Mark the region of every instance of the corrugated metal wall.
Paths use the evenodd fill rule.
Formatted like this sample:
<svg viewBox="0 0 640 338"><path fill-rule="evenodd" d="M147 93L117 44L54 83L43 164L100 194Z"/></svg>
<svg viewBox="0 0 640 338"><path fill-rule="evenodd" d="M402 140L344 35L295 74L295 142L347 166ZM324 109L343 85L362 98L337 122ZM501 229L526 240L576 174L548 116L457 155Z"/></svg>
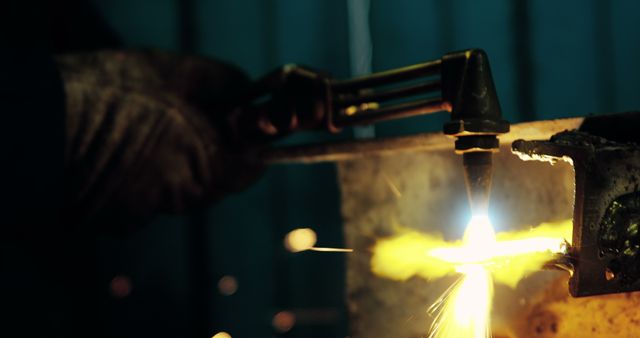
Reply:
<svg viewBox="0 0 640 338"><path fill-rule="evenodd" d="M209 336L222 329L236 337L344 337L347 333L343 297L344 263L341 254L287 253L282 246L282 238L291 228L312 227L317 231L322 245L338 246L342 245L339 195L333 164L308 166L298 165L273 167L248 191L231 197L206 212L184 218L164 218L128 240L103 239L102 248L105 288L116 274L130 276L134 289L128 298L106 300L107 328L116 336L153 336L158 337ZM370 18L374 71L397 67L439 57L447 51L472 47L482 47L488 52L504 113L512 122L628 110L640 107L637 83L640 76L640 26L636 25L640 3L633 1L576 0L556 2L545 1L401 0L371 0ZM137 0L93 0L130 46L186 50L231 61L256 77L283 63L295 62L326 70L340 77L350 74L347 6L344 0ZM447 115L386 123L376 127L377 136L382 136L438 129ZM298 311L298 324L288 333L280 334L270 325L274 314L286 309ZM234 275L239 285L236 295L220 296L216 284L223 275ZM317 135L301 135L296 140L314 140Z"/></svg>

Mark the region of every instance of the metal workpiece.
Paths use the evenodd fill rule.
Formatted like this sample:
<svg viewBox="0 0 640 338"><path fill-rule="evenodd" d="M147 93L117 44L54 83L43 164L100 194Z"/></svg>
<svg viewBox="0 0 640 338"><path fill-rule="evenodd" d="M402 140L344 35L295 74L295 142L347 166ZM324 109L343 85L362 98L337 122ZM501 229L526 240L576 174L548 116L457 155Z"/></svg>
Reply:
<svg viewBox="0 0 640 338"><path fill-rule="evenodd" d="M264 161L268 163L312 163L350 161L375 156L390 156L401 153L410 153L430 151L451 150L451 139L442 133L432 132L403 136L361 140L352 140L314 144L287 146L272 148L263 153ZM583 123L584 118L578 117L552 120L528 122L511 125L511 132L501 135L502 144L509 144L517 139L531 139L540 138L542 134L548 137L564 130L577 129Z"/></svg>
<svg viewBox="0 0 640 338"><path fill-rule="evenodd" d="M512 151L523 159L552 162L565 161L572 163L575 173L575 197L573 219L573 238L568 257L573 272L569 282L569 291L575 297L634 291L640 290L640 145L629 142L616 142L582 131L566 131L555 135L549 141L532 141L516 140L512 146ZM628 118L622 115L603 117L610 121ZM593 122L586 119L584 127L593 126Z"/></svg>

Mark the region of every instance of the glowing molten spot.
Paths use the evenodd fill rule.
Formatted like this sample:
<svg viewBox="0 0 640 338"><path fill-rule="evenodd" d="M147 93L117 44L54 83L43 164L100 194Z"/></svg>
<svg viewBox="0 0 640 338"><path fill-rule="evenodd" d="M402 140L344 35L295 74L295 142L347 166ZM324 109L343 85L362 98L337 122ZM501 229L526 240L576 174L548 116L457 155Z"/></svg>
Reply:
<svg viewBox="0 0 640 338"><path fill-rule="evenodd" d="M564 251L572 230L571 220L555 223L544 223L528 231L496 233L487 217L473 217L467 226L462 241L447 242L437 235L420 233L407 230L396 236L378 241L373 250L372 271L381 276L397 280L406 280L414 276L418 276L428 279L438 278L450 274L458 273L462 275L433 305L429 311L436 316L431 329L430 337L469 337L478 338L490 336L490 317L493 293L493 280L514 287L526 275L540 268L556 254Z"/></svg>

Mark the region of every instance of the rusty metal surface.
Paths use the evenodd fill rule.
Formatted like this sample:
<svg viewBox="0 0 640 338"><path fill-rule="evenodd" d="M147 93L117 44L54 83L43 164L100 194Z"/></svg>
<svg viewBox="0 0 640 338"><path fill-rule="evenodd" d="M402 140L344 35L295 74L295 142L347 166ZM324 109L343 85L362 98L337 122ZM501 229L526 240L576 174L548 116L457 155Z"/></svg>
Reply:
<svg viewBox="0 0 640 338"><path fill-rule="evenodd" d="M338 142L276 148L269 150L265 155L265 160L270 163L282 163L299 162L308 163L353 160L366 157L382 155L392 155L404 152L417 152L447 150L452 150L454 141L441 133L427 133L414 135L370 140ZM584 118L567 118L563 119L520 123L512 125L510 132L501 136L500 140L502 144L509 144L517 139L547 138L556 133L566 130L577 129L581 124Z"/></svg>
<svg viewBox="0 0 640 338"><path fill-rule="evenodd" d="M640 311L636 310L640 307L640 293L633 293L615 294L591 297L572 298L567 289L567 276L563 276L548 284L520 308L514 317L512 336L527 338L531 337L542 338L573 338L578 337L601 338L637 338L640 327Z"/></svg>
<svg viewBox="0 0 640 338"><path fill-rule="evenodd" d="M548 141L515 141L512 150L525 159L553 161L565 159L571 161L575 169L575 195L573 245L571 251L574 267L574 272L569 284L571 294L575 296L586 296L640 290L640 195L639 191L640 179L640 147L632 143L618 143L583 132L564 132L554 136Z"/></svg>
<svg viewBox="0 0 640 338"><path fill-rule="evenodd" d="M450 142L444 150L432 152L407 152L386 156L371 156L354 161L345 161L338 164L342 195L342 212L344 219L346 244L356 252L348 256L347 269L347 296L350 319L350 337L355 338L421 338L426 336L431 320L427 312L428 307L452 282L453 278L431 281L414 278L404 282L396 282L374 276L370 271L369 263L371 255L369 250L377 238L393 234L398 225L426 231L440 231L449 239L460 238L468 218L468 208L460 156L453 155ZM570 164L563 163L553 166L543 163L521 161L510 153L509 148L503 148L495 159L494 187L492 194L493 221L497 229L519 229L545 221L567 219L571 217L573 197L573 173ZM563 272L545 271L534 275L521 282L515 290L505 286L497 286L494 313L494 336L513 337L515 319L513 315L524 310L530 298ZM536 137L548 137L551 135L542 133Z"/></svg>

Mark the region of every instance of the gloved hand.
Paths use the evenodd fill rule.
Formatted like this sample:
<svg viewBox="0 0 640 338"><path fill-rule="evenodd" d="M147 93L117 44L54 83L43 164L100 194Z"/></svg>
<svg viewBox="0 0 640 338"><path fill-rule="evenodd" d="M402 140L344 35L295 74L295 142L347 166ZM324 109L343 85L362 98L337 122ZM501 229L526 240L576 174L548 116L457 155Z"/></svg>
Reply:
<svg viewBox="0 0 640 338"><path fill-rule="evenodd" d="M234 125L234 115L241 115L239 103L249 84L247 77L238 69L220 62L189 56L180 56L158 51L105 51L85 54L62 55L56 58L64 82L66 94L65 213L66 223L74 225L88 221L107 225L112 230L124 230L136 226L156 212L179 212L206 205L232 192L240 190L255 180L263 167L258 155L264 145L238 139L240 126Z"/></svg>

